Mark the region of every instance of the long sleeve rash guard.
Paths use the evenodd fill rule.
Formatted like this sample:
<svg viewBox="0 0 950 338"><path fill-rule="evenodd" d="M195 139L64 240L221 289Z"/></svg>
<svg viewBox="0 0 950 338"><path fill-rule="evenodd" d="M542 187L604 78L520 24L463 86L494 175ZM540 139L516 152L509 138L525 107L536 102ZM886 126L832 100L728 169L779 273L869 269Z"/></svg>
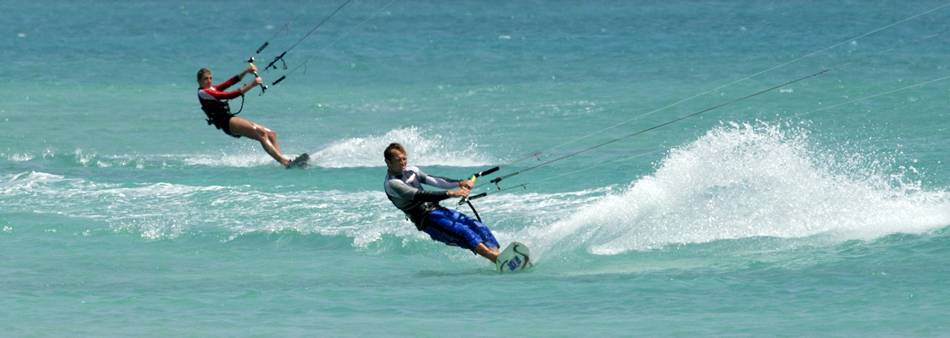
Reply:
<svg viewBox="0 0 950 338"><path fill-rule="evenodd" d="M240 90L228 91L223 91L239 82L241 78L238 76L234 76L229 79L217 85L198 90L198 98L203 110L209 118L209 120L220 114L230 114L230 107L226 101L243 95Z"/></svg>
<svg viewBox="0 0 950 338"><path fill-rule="evenodd" d="M450 197L446 191L427 191L422 188L422 184L428 185L444 189L450 189L458 187L459 180L455 180L426 174L417 167L409 166L399 175L387 174L384 184L385 192L394 205L408 215L412 221L418 225L427 208L427 204L434 204Z"/></svg>

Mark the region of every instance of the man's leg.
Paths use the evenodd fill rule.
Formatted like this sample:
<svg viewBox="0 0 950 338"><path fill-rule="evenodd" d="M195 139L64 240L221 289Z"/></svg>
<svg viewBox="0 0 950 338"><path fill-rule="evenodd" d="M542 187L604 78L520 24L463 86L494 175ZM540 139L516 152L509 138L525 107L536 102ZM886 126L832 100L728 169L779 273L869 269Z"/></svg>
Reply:
<svg viewBox="0 0 950 338"><path fill-rule="evenodd" d="M469 248L479 255L495 262L500 253L492 235L488 241L472 228L477 227L474 220L459 212L449 209L441 208L433 211L428 215L427 222L428 226L424 231L430 234L433 239L452 245ZM493 245L497 247L489 247ZM482 225L486 230L488 229Z"/></svg>
<svg viewBox="0 0 950 338"><path fill-rule="evenodd" d="M495 263L500 254L499 250L499 245L488 227L474 219L464 214L459 213L459 221L467 226L470 231L480 237L482 241L475 248L475 252Z"/></svg>
<svg viewBox="0 0 950 338"><path fill-rule="evenodd" d="M283 156L276 142L276 133L262 125L256 124L248 120L238 117L231 117L229 124L231 133L253 139L259 141L268 154L282 165L287 167L289 160Z"/></svg>
<svg viewBox="0 0 950 338"><path fill-rule="evenodd" d="M464 221L468 226L471 231L479 235L483 239L482 243L486 245L489 249L495 249L496 253L499 246L499 244L491 231L487 226L480 222L466 215L462 214Z"/></svg>
<svg viewBox="0 0 950 338"><path fill-rule="evenodd" d="M494 248L489 248L483 243L479 243L475 248L476 253L488 259L494 263L497 261L497 258L500 254L498 250Z"/></svg>

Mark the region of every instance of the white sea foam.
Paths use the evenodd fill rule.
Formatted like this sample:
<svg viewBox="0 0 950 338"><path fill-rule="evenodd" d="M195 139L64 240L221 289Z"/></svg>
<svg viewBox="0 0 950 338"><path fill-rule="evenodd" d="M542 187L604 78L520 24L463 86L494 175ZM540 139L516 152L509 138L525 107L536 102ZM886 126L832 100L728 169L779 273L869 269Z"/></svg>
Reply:
<svg viewBox="0 0 950 338"><path fill-rule="evenodd" d="M15 162L26 162L31 160L35 157L31 154L25 153L15 153L13 154L8 156L8 160Z"/></svg>
<svg viewBox="0 0 950 338"><path fill-rule="evenodd" d="M400 212L392 208L382 192L347 192L310 190L286 192L262 192L247 186L199 186L165 183L154 183L131 186L111 183L102 183L39 172L25 172L0 177L0 198L6 210L61 215L103 222L115 231L136 233L145 238L154 239L176 238L184 234L206 231L231 233L233 238L247 233L262 232L295 231L300 233L352 237L354 245L364 247L386 235L392 235L403 238L414 238L419 236L413 227L404 222Z"/></svg>
<svg viewBox="0 0 950 338"><path fill-rule="evenodd" d="M82 149L80 148L76 148L73 153L76 160L79 164L85 167L88 166L92 159L94 159L96 155L94 154L84 153Z"/></svg>
<svg viewBox="0 0 950 338"><path fill-rule="evenodd" d="M672 244L695 243L764 236L787 238L799 238L822 234L842 239L872 239L883 235L902 232L919 233L950 224L950 195L945 191L927 191L903 173L894 173L879 161L858 155L814 151L805 129L763 124L736 124L715 128L696 141L670 151L655 173L635 180L622 193L612 194L588 205L571 216L548 227L523 234L538 244L539 251L579 247L595 254L611 255L634 250L648 250Z"/></svg>
<svg viewBox="0 0 950 338"><path fill-rule="evenodd" d="M351 138L340 140L313 154L311 163L324 167L336 168L345 167L374 167L385 166L382 157L382 152L390 142L398 142L404 145L409 153L410 161L415 165L436 165L469 167L486 165L492 162L488 156L479 153L475 144L459 144L463 141L448 139L437 133L426 132L416 127L405 128L392 130L382 135Z"/></svg>
<svg viewBox="0 0 950 338"><path fill-rule="evenodd" d="M378 167L384 166L381 153L390 142L399 142L407 147L414 165L428 166L433 165L471 167L488 165L494 161L491 157L480 152L476 144L461 140L447 138L436 132L429 132L416 127L409 127L389 131L384 134L342 139L331 143L324 148L311 153L311 164L325 168ZM245 142L240 145L238 150L213 154L191 154L183 155L169 154L147 155L104 155L80 148L75 149L70 153L76 164L85 167L109 168L114 167L134 167L140 169L148 167L164 167L170 165L246 168L278 164L255 142ZM28 154L15 153L7 156L10 161L22 162L33 160L35 156ZM54 152L48 150L43 155L43 159L56 157ZM293 157L298 154L286 154Z"/></svg>
<svg viewBox="0 0 950 338"><path fill-rule="evenodd" d="M187 156L184 160L185 165L198 166L223 167L238 167L243 168L260 166L273 164L277 166L277 162L275 161L261 149L254 149L257 151L251 150L243 150L237 153L224 153L216 155L210 155L200 154Z"/></svg>
<svg viewBox="0 0 950 338"><path fill-rule="evenodd" d="M71 152L76 164L85 167L89 167L94 166L100 168L123 167L134 167L138 169L144 169L146 161L149 161L149 156L123 154L124 155L101 155L95 152L90 152L81 148L77 148ZM53 149L46 149L42 156L43 159L53 159L58 156Z"/></svg>
<svg viewBox="0 0 950 338"><path fill-rule="evenodd" d="M376 167L384 166L382 152L390 142L399 142L405 145L410 153L414 165L436 165L469 167L487 165L493 161L490 157L480 153L475 144L466 144L461 140L448 139L437 133L427 132L415 127L392 130L382 135L374 135L342 139L331 143L322 149L311 152L311 165L327 168ZM237 153L224 153L215 155L199 154L187 156L184 161L186 165L232 167L251 167L276 164L256 143L247 146Z"/></svg>
<svg viewBox="0 0 950 338"><path fill-rule="evenodd" d="M824 233L844 239L867 239L898 232L921 232L950 224L950 198L945 191L925 190L907 174L889 169L895 166L872 164L886 162L856 155L815 151L805 130L780 126L746 124L717 127L693 143L671 150L652 175L634 179L628 187L596 187L582 191L562 193L495 194L476 203L502 243L517 239L530 244L539 255L581 249L596 254L610 255L636 250L647 250L672 244L695 243L765 236L796 239ZM132 232L151 239L176 238L184 234L210 231L227 233L232 240L249 233L293 231L298 233L350 237L355 247L363 247L393 237L406 242L427 241L427 237L408 224L380 191L343 192L313 189L262 191L250 186L202 186L165 183L133 184L104 183L39 172L25 172L0 177L0 194L5 210L86 218L105 223L115 231Z"/></svg>
<svg viewBox="0 0 950 338"><path fill-rule="evenodd" d="M27 193L37 185L52 182L58 182L64 179L63 176L40 172L31 171L22 173L4 176L0 184L0 192L4 195L11 195L19 193Z"/></svg>
<svg viewBox="0 0 950 338"><path fill-rule="evenodd" d="M330 190L261 191L249 186L200 186L168 183L128 184L105 183L38 172L25 172L0 177L0 200L7 210L60 215L100 222L113 231L133 233L148 239L173 239L189 234L208 232L229 234L224 240L236 239L248 234L261 233L295 232L303 235L338 236L350 238L355 247L365 248L388 238L395 238L404 244L429 241L427 235L416 230L380 191L363 191L349 192ZM586 191L557 194L540 194L534 193L519 195L500 194L477 202L502 242L513 240L529 221L547 223L567 216L572 210L605 194L609 189L598 188ZM454 207L447 200L445 206Z"/></svg>

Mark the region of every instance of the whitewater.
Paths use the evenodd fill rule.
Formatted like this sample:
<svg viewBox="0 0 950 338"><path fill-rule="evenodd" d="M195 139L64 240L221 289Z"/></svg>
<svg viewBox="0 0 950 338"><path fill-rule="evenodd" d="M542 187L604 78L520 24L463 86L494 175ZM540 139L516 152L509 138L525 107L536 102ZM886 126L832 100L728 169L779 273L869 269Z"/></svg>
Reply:
<svg viewBox="0 0 950 338"><path fill-rule="evenodd" d="M943 5L939 2L805 3L720 1L696 3L558 2L381 2L355 0L286 58L290 67L307 64L263 95L248 93L241 116L275 129L286 154L311 153L309 169L284 170L250 140L230 138L206 123L195 96L197 68L210 67L219 79L240 71L261 41L269 36L274 49L285 48L339 3L204 3L136 1L117 3L2 3L0 54L9 62L0 93L0 249L0 336L528 336L947 336L950 330L943 316L950 308L947 255L950 250L950 116L946 75L948 9L938 9L871 35L854 37ZM435 175L458 178L498 165L500 176L525 170L495 186L480 178L475 206L502 245L519 240L532 248L536 266L527 273L498 275L484 258L431 241L394 208L383 192L383 150L391 141L407 145L409 163ZM536 165L828 68L829 72L543 166ZM820 50L810 56L742 81L737 80ZM262 73L270 82L284 72L280 68ZM449 199L442 205L472 213Z"/></svg>

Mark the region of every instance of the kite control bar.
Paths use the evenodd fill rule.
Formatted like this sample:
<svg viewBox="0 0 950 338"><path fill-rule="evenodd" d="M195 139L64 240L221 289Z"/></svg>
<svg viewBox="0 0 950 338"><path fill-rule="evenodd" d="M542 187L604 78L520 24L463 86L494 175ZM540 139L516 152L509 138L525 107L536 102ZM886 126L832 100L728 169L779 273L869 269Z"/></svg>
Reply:
<svg viewBox="0 0 950 338"><path fill-rule="evenodd" d="M261 85L260 83L261 88L261 92L260 96L264 94L268 88L268 86L262 81ZM249 63L253 65L255 61L254 57L250 57L247 61ZM261 78L258 72L257 73L256 71L252 73L256 78Z"/></svg>
<svg viewBox="0 0 950 338"><path fill-rule="evenodd" d="M486 170L473 174L471 178L473 180L477 179L479 177L488 175L493 173L501 169L497 166Z"/></svg>
<svg viewBox="0 0 950 338"><path fill-rule="evenodd" d="M483 171L478 172L472 175L469 180L471 179L473 186L479 177L488 175L493 173L501 169L497 166ZM468 201L480 198L485 196L488 194L483 192L479 194L463 198L459 201L459 205L463 204L468 203Z"/></svg>
<svg viewBox="0 0 950 338"><path fill-rule="evenodd" d="M466 204L470 207L476 218L480 222L482 222L480 216L472 203L470 202L471 200L483 197L487 195L487 193L483 193L472 196L464 197L459 200L458 205ZM482 171L478 172L472 175L469 180L472 181L473 187L478 177L479 177L491 174L499 170L498 166Z"/></svg>

